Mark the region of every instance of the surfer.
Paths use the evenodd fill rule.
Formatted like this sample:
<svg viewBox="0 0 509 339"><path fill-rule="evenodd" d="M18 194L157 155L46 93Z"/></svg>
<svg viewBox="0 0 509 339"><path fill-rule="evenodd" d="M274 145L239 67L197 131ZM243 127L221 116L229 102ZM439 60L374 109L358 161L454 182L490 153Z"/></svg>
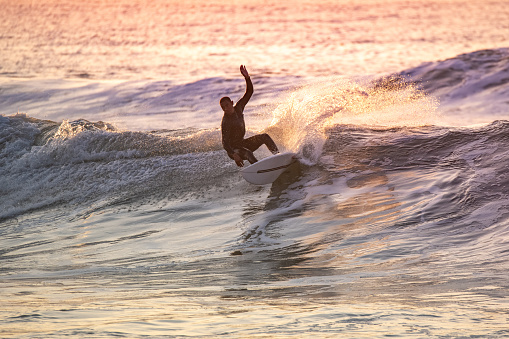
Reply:
<svg viewBox="0 0 509 339"><path fill-rule="evenodd" d="M222 138L222 144L229 157L234 160L239 167L243 167L244 160L248 160L251 164L257 162L253 152L258 149L261 145L265 144L270 151L275 155L279 152L277 146L269 135L265 133L257 135L244 139L245 133L245 124L243 111L246 105L253 93L253 86L248 72L245 66L241 64L240 71L245 79L247 88L243 97L234 105L233 101L228 97L224 97L220 99L220 105L224 112L221 124Z"/></svg>

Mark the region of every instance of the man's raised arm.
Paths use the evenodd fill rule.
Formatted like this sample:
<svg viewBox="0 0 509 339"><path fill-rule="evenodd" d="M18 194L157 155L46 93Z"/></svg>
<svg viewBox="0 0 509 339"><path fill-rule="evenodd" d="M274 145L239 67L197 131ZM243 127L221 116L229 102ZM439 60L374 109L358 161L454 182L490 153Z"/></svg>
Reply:
<svg viewBox="0 0 509 339"><path fill-rule="evenodd" d="M238 101L236 105L240 107L243 112L245 106L248 102L254 92L253 85L248 72L245 66L241 64L240 69L240 73L244 76L246 83L246 91L243 97Z"/></svg>

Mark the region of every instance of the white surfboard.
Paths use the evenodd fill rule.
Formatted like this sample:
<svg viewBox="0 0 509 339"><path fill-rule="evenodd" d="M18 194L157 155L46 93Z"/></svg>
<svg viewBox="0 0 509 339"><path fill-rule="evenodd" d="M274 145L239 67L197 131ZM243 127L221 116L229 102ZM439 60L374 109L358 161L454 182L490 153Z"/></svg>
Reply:
<svg viewBox="0 0 509 339"><path fill-rule="evenodd" d="M262 159L255 163L241 169L240 171L245 180L252 184L259 185L263 185L271 183L275 181L292 163L296 161L295 153L287 152L285 153L278 154Z"/></svg>

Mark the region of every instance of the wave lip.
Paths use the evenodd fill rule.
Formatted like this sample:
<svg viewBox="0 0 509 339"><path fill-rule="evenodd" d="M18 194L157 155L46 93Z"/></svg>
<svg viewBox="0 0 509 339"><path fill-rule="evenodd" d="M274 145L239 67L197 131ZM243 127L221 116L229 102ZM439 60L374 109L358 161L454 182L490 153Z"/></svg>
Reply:
<svg viewBox="0 0 509 339"><path fill-rule="evenodd" d="M509 111L507 107L507 99L509 95L509 48L501 48L476 51L445 60L426 63L418 67L401 72L400 75L419 84L423 89L439 98L447 122L453 125L487 123L501 119L507 119Z"/></svg>

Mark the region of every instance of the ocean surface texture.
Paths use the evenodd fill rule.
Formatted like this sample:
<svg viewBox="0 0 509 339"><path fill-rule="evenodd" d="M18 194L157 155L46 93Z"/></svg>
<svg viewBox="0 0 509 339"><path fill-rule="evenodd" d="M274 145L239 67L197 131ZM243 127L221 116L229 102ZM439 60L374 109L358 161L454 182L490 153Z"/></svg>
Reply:
<svg viewBox="0 0 509 339"><path fill-rule="evenodd" d="M509 7L507 1L282 0L149 0L0 0L0 338L182 338L509 338ZM238 68L245 63L254 83L255 92L245 111L248 136L268 132L282 151L296 152L301 159L271 185L256 186L246 183L221 146L219 98L228 94L235 102L244 94L245 83ZM264 146L255 153L260 159L270 154Z"/></svg>

